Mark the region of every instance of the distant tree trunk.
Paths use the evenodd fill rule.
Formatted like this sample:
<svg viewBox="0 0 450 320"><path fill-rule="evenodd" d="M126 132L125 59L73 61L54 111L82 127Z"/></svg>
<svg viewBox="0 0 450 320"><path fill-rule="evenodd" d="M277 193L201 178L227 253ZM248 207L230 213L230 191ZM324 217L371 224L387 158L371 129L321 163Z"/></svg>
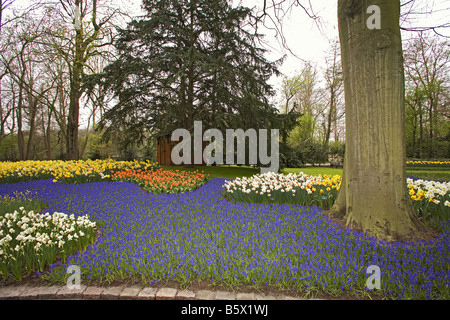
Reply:
<svg viewBox="0 0 450 320"><path fill-rule="evenodd" d="M338 18L344 79L346 122L346 148L341 189L331 214L346 218L346 224L352 228L384 240L406 240L419 238L418 230L424 227L415 216L407 193L406 180L406 162L404 104L404 78L402 49L399 23L400 1L390 0L338 0ZM381 29L369 29L366 23L370 15L365 12L370 5L377 5L381 10Z"/></svg>
<svg viewBox="0 0 450 320"><path fill-rule="evenodd" d="M29 102L29 111L30 115L29 124L29 136L28 138L26 152L26 157L25 155L26 160L31 160L32 156L32 149L34 140L35 126L36 121L37 107L38 102L30 93Z"/></svg>
<svg viewBox="0 0 450 320"><path fill-rule="evenodd" d="M327 88L329 91L329 111L327 117L326 127L325 132L325 139L324 141L325 145L328 145L331 136L331 132L334 128L334 133L335 141L337 141L337 107L339 96L339 92L342 87L342 73L340 57L340 50L338 44L333 42L331 54L331 59L327 59L327 68L325 72L325 77Z"/></svg>
<svg viewBox="0 0 450 320"><path fill-rule="evenodd" d="M338 142L339 140L338 126L337 123L338 118L337 114L337 110L335 110L335 114L333 116L333 125L334 137L334 141Z"/></svg>
<svg viewBox="0 0 450 320"><path fill-rule="evenodd" d="M95 118L95 107L94 105L93 112L88 119L88 122L86 130L86 136L82 144L79 156L82 158L86 149L88 142L90 134L90 128L91 116L94 120ZM94 121L94 126L95 124L95 119ZM95 104L94 100L93 103Z"/></svg>
<svg viewBox="0 0 450 320"><path fill-rule="evenodd" d="M60 158L64 155L66 148L67 140L66 135L67 137L67 128L66 107L64 91L64 86L63 73L60 69L58 74L57 89L57 93L58 91L57 97L59 109L58 113L55 110L55 117L60 129L58 133L58 141L60 148ZM66 158L68 157L63 157Z"/></svg>
<svg viewBox="0 0 450 320"><path fill-rule="evenodd" d="M419 108L419 147L419 158L422 159L423 155L423 115L422 106L420 103Z"/></svg>
<svg viewBox="0 0 450 320"><path fill-rule="evenodd" d="M3 138L5 134L5 123L3 120L3 114L2 95L2 81L3 75L1 75L0 78L0 144ZM0 37L2 33L2 27L3 7L3 0L0 0Z"/></svg>
<svg viewBox="0 0 450 320"><path fill-rule="evenodd" d="M325 138L324 145L328 145L330 139L331 133L332 124L333 120L333 116L335 113L335 94L333 85L330 89L330 107L329 112L327 116L327 120L325 134Z"/></svg>
<svg viewBox="0 0 450 320"><path fill-rule="evenodd" d="M416 140L417 122L417 114L414 114L413 124L412 137L412 154L415 158L416 154Z"/></svg>
<svg viewBox="0 0 450 320"><path fill-rule="evenodd" d="M46 151L46 158L47 160L51 160L52 156L51 155L51 122L53 110L49 107L47 110L47 123L45 122L44 117L45 116L43 110L42 113L42 126L43 138Z"/></svg>
<svg viewBox="0 0 450 320"><path fill-rule="evenodd" d="M23 130L23 95L24 87L23 89L24 80L26 72L24 67L19 83L19 86L18 101L16 113L17 123L17 136L18 140L19 158L21 161L26 160L25 149L25 144Z"/></svg>
<svg viewBox="0 0 450 320"><path fill-rule="evenodd" d="M0 144L3 138L5 134L5 126L4 115L2 101L2 77L0 77ZM0 21L1 23L1 19Z"/></svg>
<svg viewBox="0 0 450 320"><path fill-rule="evenodd" d="M433 97L430 97L429 100L430 105L429 108L429 143L428 145L429 149L428 153L428 157L432 159L434 151L433 148L433 108L434 104Z"/></svg>

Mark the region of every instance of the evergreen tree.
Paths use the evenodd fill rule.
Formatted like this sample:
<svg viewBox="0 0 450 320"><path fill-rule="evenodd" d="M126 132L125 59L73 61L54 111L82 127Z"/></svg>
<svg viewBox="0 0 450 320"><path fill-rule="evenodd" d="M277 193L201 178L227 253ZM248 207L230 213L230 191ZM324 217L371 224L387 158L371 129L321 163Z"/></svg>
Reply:
<svg viewBox="0 0 450 320"><path fill-rule="evenodd" d="M151 1L143 0L143 7L147 12L145 16L135 19L124 29L119 30L119 36L115 45L119 54L117 60L106 67L102 76L103 85L113 93L117 103L105 113L101 126L107 126L107 133L118 129L134 141L142 140L149 129L154 137L165 137L178 128L183 128L193 132L194 121L203 121L203 130L210 128L224 129L229 128L263 128L267 129L278 127L282 120L267 99L275 93L267 81L273 74L278 74L278 62L269 62L264 57L265 50L256 45L261 37L251 26L251 9L240 6L233 9L226 0L171 0Z"/></svg>

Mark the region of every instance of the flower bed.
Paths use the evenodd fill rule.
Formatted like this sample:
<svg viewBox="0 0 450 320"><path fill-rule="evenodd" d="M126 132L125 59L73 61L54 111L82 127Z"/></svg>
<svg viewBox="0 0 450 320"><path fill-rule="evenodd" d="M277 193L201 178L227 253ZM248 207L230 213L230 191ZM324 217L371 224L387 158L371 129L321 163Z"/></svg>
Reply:
<svg viewBox="0 0 450 320"><path fill-rule="evenodd" d="M255 175L251 177L238 179L232 181L228 181L224 184L225 190L224 195L228 198L236 202L259 203L267 203L310 205L330 208L337 196L341 184L340 176L310 176L303 173L296 174L292 173L287 175L269 173L259 175ZM434 220L432 225L442 230L442 226L435 224L441 220L445 222L450 219L450 182L440 182L417 179L407 178L408 191L415 209L417 213L427 221Z"/></svg>
<svg viewBox="0 0 450 320"><path fill-rule="evenodd" d="M112 181L127 181L136 183L142 188L147 191L157 193L175 193L191 191L196 189L207 181L207 176L197 170L192 172L184 171L177 171L179 170L172 171L160 169L152 171L143 171L139 170L135 170L119 171L112 175Z"/></svg>
<svg viewBox="0 0 450 320"><path fill-rule="evenodd" d="M406 161L407 168L408 167L433 167L446 168L450 167L450 161L437 161L421 160L418 160L414 161Z"/></svg>
<svg viewBox="0 0 450 320"><path fill-rule="evenodd" d="M450 182L440 182L417 179L407 178L407 183L410 197L413 201L413 205L418 213L426 219L433 218L437 219L450 220Z"/></svg>
<svg viewBox="0 0 450 320"><path fill-rule="evenodd" d="M303 173L296 174L292 173L286 175L271 173L267 173L253 176L249 178L238 178L232 181L228 181L223 185L226 189L226 196L233 201L255 203L262 203L266 202L275 203L283 203L305 205L315 205L321 207L326 206L330 207L336 198L340 187L340 176L336 175L334 176L326 175L310 176Z"/></svg>
<svg viewBox="0 0 450 320"><path fill-rule="evenodd" d="M77 252L68 257L66 261L51 266L50 271L42 275L43 279L65 283L68 276L66 269L69 265L78 265L81 270L81 280L84 285L92 280L103 282L127 279L143 284L171 280L187 285L202 280L234 287L243 285L257 287L268 285L302 294L325 292L332 295L349 294L367 294L371 292L365 287L368 275L365 270L371 265L379 265L381 272L381 289L374 292L388 298L449 299L449 264L448 255L450 240L448 233L443 233L434 241L415 243L387 243L340 227L331 223L319 208L266 203L258 204L235 203L220 198L225 180L221 179L212 179L191 193L167 194L147 193L134 183L103 182L78 185L56 184L50 180L32 181L11 185L0 185L0 195L28 190L50 205L48 210L78 215L87 215L102 225L102 237L84 251Z"/></svg>
<svg viewBox="0 0 450 320"><path fill-rule="evenodd" d="M32 270L43 270L43 265L50 263L50 271L41 275L43 279L65 283L68 276L66 268L74 264L81 268L83 284L91 281L108 282L125 279L145 283L173 280L185 285L202 280L233 287L245 285L256 287L267 285L283 289L291 289L300 294L324 292L334 295L345 294L366 294L367 266L378 265L381 271L381 289L375 292L387 298L449 299L449 268L448 252L450 241L448 228L434 241L415 243L388 243L333 225L317 206L331 206L339 190L340 176L275 175L269 174L228 181L221 179L207 179L202 173L169 171L152 167L148 170L141 166L116 170L100 183L75 184L54 183L52 179L0 185L0 195L14 196L21 193L33 195L36 202L48 205L47 211L56 213L43 215L21 209L1 217L1 244L0 264L2 275L11 274L18 279ZM414 206L443 210L442 220L449 226L448 213L448 185L414 179L407 181ZM69 223L88 216L91 222L102 227L102 237L92 244L95 225L87 238L88 230L82 230L85 242L79 241L81 232L72 230ZM57 229L65 223L52 224L52 230L35 230L38 234L26 233L32 220L38 226L50 224L50 216L67 221L67 227ZM224 192L232 201L220 199ZM74 176L90 176L81 171ZM72 171L76 167L67 167L63 172ZM12 220L17 222L16 228L11 227ZM16 264L17 258L24 260Z"/></svg>
<svg viewBox="0 0 450 320"><path fill-rule="evenodd" d="M22 279L23 273L28 274L34 270L42 271L45 266L55 262L57 258L61 258L62 260L79 250L85 250L94 239L96 223L89 220L87 216L78 216L76 219L73 214L69 215L57 212L41 214L31 211L27 211L21 206L18 211L7 213L0 217L0 272L1 276L5 281L11 273L19 282Z"/></svg>
<svg viewBox="0 0 450 320"><path fill-rule="evenodd" d="M101 181L108 181L116 171L131 170L152 170L158 168L158 164L148 161L118 161L107 159L108 160L64 161L30 161L8 162L0 162L0 183L12 183L38 179L54 179L54 182L71 183L81 183Z"/></svg>

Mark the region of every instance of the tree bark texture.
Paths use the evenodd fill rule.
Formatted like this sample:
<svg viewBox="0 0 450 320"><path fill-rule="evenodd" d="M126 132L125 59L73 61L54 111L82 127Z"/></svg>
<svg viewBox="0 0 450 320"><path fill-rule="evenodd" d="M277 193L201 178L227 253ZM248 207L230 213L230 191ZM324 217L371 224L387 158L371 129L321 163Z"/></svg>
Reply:
<svg viewBox="0 0 450 320"><path fill-rule="evenodd" d="M66 156L68 160L79 160L79 148L78 143L80 100L81 94L81 77L82 77L85 60L84 56L85 52L85 48L83 46L83 29L81 28L76 30L75 43L75 59L71 67L70 92L70 99L67 123L66 144Z"/></svg>
<svg viewBox="0 0 450 320"><path fill-rule="evenodd" d="M346 123L346 148L343 177L340 193L331 213L336 216L345 216L347 226L383 240L411 240L419 237L418 228L423 228L415 216L407 193L406 180L406 160L404 106L404 77L402 48L399 24L400 2L393 0L338 0L338 18L344 79ZM366 23L371 14L366 11L371 4L380 7L381 29L370 29Z"/></svg>

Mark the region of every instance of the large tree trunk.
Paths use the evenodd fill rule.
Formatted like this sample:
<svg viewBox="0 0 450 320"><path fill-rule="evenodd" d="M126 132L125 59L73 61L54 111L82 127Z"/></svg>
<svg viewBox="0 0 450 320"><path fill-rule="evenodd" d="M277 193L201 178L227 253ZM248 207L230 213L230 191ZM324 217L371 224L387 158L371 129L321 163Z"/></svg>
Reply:
<svg viewBox="0 0 450 320"><path fill-rule="evenodd" d="M70 97L69 110L67 122L66 143L66 156L68 160L79 160L79 149L78 142L79 122L80 100L82 92L81 91L81 80L83 72L84 57L83 40L83 29L76 29L75 46L75 60L72 66L72 73L70 81Z"/></svg>
<svg viewBox="0 0 450 320"><path fill-rule="evenodd" d="M66 156L68 160L78 160L79 158L78 142L79 110L79 98L80 100L79 86L76 84L71 84L71 86L75 86L71 90L68 119L67 120L66 145Z"/></svg>
<svg viewBox="0 0 450 320"><path fill-rule="evenodd" d="M343 177L340 194L330 214L345 216L346 224L352 228L384 240L411 240L419 237L418 229L422 229L422 225L415 216L407 193L406 180L406 157L404 119L404 80L402 46L399 25L400 2L393 0L338 0L338 17L344 80L346 120L346 148ZM366 23L370 15L365 12L370 5L377 5L381 10L381 29L369 29Z"/></svg>

